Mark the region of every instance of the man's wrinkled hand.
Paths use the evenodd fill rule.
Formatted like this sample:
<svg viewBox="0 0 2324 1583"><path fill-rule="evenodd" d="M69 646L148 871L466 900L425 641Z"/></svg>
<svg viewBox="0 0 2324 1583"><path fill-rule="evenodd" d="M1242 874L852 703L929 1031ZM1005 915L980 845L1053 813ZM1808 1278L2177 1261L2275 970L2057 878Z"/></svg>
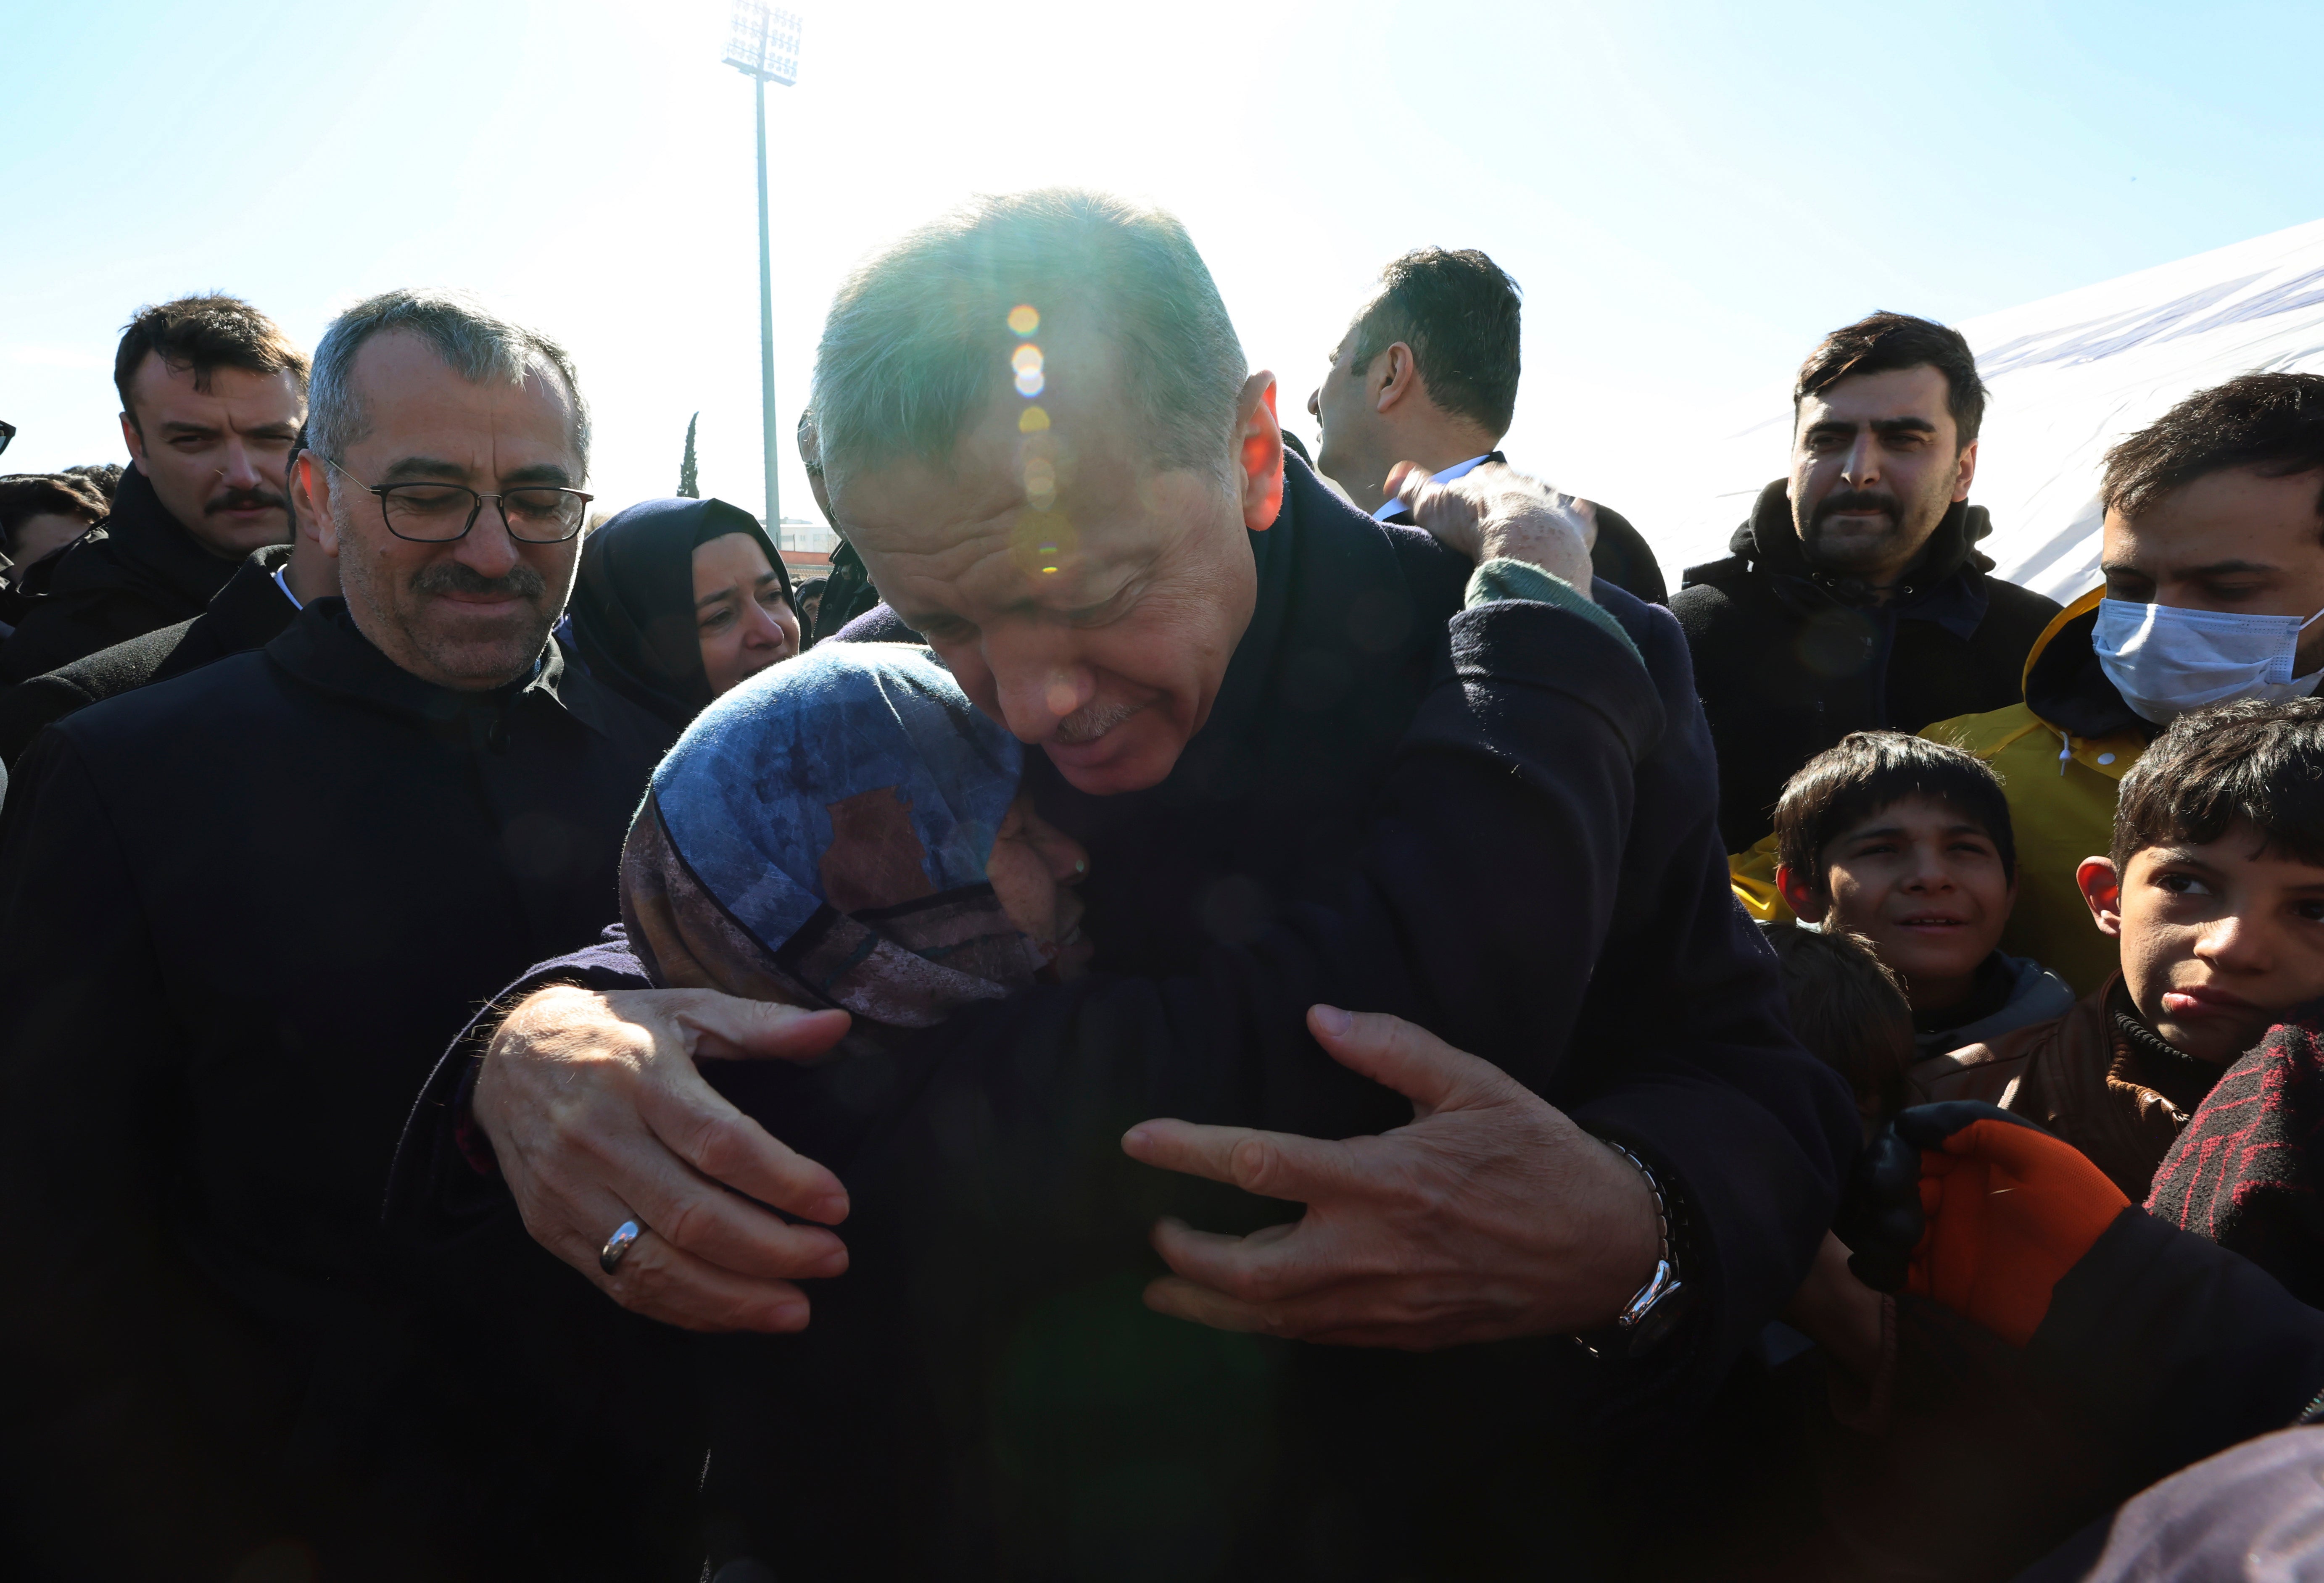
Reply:
<svg viewBox="0 0 2324 1583"><path fill-rule="evenodd" d="M530 995L510 1013L492 1039L474 1091L474 1117L488 1136L531 1236L626 1307L662 1321L696 1330L798 1330L808 1321L808 1300L793 1281L839 1275L847 1265L846 1248L828 1229L847 1215L846 1192L830 1170L793 1152L715 1092L695 1066L698 1058L807 1060L829 1049L849 1026L844 1011L810 1012L696 989L604 993L554 987ZM598 1265L604 1243L625 1219L646 1229L609 1276ZM763 1204L820 1225L791 1225Z"/></svg>
<svg viewBox="0 0 2324 1583"><path fill-rule="evenodd" d="M1310 1031L1337 1061L1414 1100L1415 1122L1381 1135L1335 1141L1168 1120L1146 1121L1125 1135L1124 1149L1139 1161L1305 1205L1302 1219L1239 1238L1205 1233L1167 1219L1156 1229L1154 1244L1175 1273L1147 1289L1150 1308L1214 1327L1328 1343L1425 1350L1483 1340L1592 1330L1610 1322L1651 1276L1659 1253L1653 1193L1632 1164L1503 1072L1398 1017L1317 1007L1309 1012Z"/></svg>
<svg viewBox="0 0 2324 1583"><path fill-rule="evenodd" d="M1388 491L1405 503L1416 523L1476 565L1501 557L1531 564L1565 581L1585 598L1592 595L1591 552L1596 537L1595 508L1591 502L1561 493L1501 463L1485 463L1447 483L1431 483L1429 470L1401 461L1388 474Z"/></svg>

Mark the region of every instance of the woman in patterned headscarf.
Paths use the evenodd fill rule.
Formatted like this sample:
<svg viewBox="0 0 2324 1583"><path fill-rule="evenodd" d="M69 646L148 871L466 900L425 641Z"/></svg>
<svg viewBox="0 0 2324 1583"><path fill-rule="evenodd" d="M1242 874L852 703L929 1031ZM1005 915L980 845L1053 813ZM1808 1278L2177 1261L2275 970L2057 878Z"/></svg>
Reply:
<svg viewBox="0 0 2324 1583"><path fill-rule="evenodd" d="M658 985L702 988L811 1008L839 1007L876 1027L928 1027L963 1006L1077 970L1084 956L1074 885L1087 866L1079 846L1041 821L1018 795L1022 748L1006 730L977 711L929 649L906 644L833 644L748 682L706 710L658 768L623 851L622 903L632 943Z"/></svg>

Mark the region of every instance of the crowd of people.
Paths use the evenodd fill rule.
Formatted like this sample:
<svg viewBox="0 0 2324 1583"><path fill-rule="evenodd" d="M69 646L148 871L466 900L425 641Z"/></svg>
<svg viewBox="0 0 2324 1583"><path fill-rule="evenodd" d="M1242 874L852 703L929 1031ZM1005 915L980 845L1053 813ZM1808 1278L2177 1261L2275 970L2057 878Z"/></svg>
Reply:
<svg viewBox="0 0 2324 1583"><path fill-rule="evenodd" d="M662 498L595 515L584 379L558 340L456 292L391 290L346 308L309 354L253 305L219 293L138 309L115 361L127 465L1 477L0 1178L12 1209L0 1544L29 1577L193 1579L1071 1578L1960 1579L2290 1576L2323 1557L2324 1311L2324 375L2256 372L2193 393L2107 456L2101 584L2066 607L1996 576L1974 489L1987 391L1959 332L1893 312L1834 329L1798 370L1791 470L1674 592L1638 530L1502 455L1520 384L1518 286L1481 252L1422 248L1388 263L1305 403L1321 433L1310 460L1176 220L1097 193L1054 189L974 201L877 252L833 301L798 445L839 547L826 577L797 585L761 522L719 499Z"/></svg>

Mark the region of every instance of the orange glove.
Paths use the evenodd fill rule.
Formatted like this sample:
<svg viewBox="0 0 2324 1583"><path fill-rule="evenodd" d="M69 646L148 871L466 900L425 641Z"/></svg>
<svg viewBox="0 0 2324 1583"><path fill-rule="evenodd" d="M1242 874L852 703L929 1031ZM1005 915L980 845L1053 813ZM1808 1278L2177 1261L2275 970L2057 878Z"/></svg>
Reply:
<svg viewBox="0 0 2324 1583"><path fill-rule="evenodd" d="M1839 1234L1858 1250L1850 1266L1871 1285L1922 1295L2023 1348L2048 1313L2053 1288L2130 1203L2107 1178L2080 1152L2028 1120L1980 1102L1951 1101L1907 1109L1891 1125L1895 1139L1918 1152L1917 1216L1899 1197L1902 1150L1886 1136L1868 1149ZM1911 1238L1909 1256L1898 1260L1904 1238Z"/></svg>

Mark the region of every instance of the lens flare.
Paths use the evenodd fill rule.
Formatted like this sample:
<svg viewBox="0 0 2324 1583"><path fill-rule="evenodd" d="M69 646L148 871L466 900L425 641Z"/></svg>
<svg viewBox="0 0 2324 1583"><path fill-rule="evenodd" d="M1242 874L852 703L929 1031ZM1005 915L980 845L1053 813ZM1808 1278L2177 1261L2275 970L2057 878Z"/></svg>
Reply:
<svg viewBox="0 0 2324 1583"><path fill-rule="evenodd" d="M1047 511L1056 503L1057 482L1054 465L1045 458L1037 456L1028 459L1024 468L1024 483L1028 504L1035 511Z"/></svg>
<svg viewBox="0 0 2324 1583"><path fill-rule="evenodd" d="M1040 316L1038 310L1029 304L1019 304L1011 309L1007 318L1007 323L1010 330L1020 337L1029 337L1038 331L1040 322Z"/></svg>
<svg viewBox="0 0 2324 1583"><path fill-rule="evenodd" d="M1050 427L1050 420L1045 410L1037 404L1023 409L1018 424L1020 433L1028 434L1047 431Z"/></svg>
<svg viewBox="0 0 2324 1583"><path fill-rule="evenodd" d="M1039 346L1029 342L1018 347L1010 358L1010 364L1015 373L1015 388L1020 395L1028 399L1038 396L1044 390L1043 356Z"/></svg>
<svg viewBox="0 0 2324 1583"><path fill-rule="evenodd" d="M1012 530L1012 551L1021 571L1029 575L1056 575L1074 552L1077 538L1071 522L1063 513L1028 499L1028 509L1020 515Z"/></svg>

